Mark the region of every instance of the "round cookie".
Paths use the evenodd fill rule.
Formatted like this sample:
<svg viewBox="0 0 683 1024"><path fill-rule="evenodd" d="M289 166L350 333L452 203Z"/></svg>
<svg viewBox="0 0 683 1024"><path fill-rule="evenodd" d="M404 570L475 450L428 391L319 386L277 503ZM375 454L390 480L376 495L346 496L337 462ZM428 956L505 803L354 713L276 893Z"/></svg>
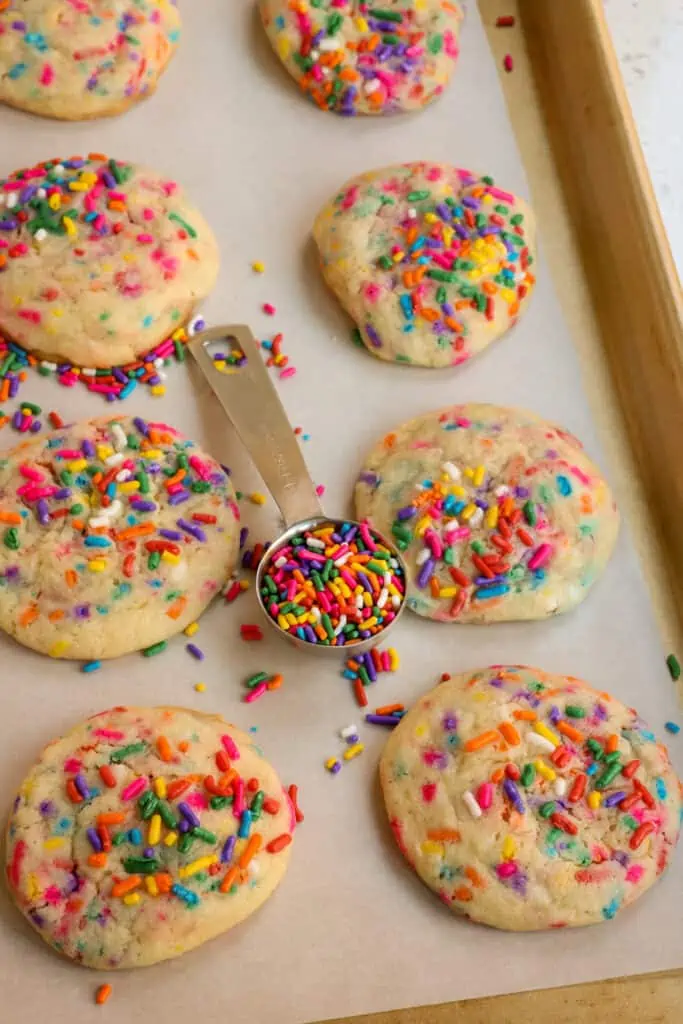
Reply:
<svg viewBox="0 0 683 1024"><path fill-rule="evenodd" d="M359 338L372 354L384 360L435 368L461 365L511 328L525 309L534 287L535 231L533 213L524 201L495 186L492 179L446 165L418 162L374 170L348 181L318 215L313 230L325 280L357 325Z"/></svg>
<svg viewBox="0 0 683 1024"><path fill-rule="evenodd" d="M644 893L665 869L679 836L680 786L665 750L633 709L573 678L552 675L533 668L498 666L450 677L417 702L393 732L382 755L380 771L386 809L399 847L420 878L455 912L496 928L519 931L586 925L610 919Z"/></svg>
<svg viewBox="0 0 683 1024"><path fill-rule="evenodd" d="M0 7L0 102L46 117L70 120L90 119L118 114L155 91L158 79L174 52L180 33L180 17L174 0L91 0L87 3L61 0L7 0Z"/></svg>
<svg viewBox="0 0 683 1024"><path fill-rule="evenodd" d="M471 403L420 416L391 432L371 451L357 481L355 495L357 516L396 541L408 567L408 607L421 615L443 622L476 623L538 619L565 612L579 604L607 565L618 535L619 517L610 489L575 437L525 410Z"/></svg>
<svg viewBox="0 0 683 1024"><path fill-rule="evenodd" d="M458 38L463 15L461 5L453 0L387 0L378 6L354 0L260 0L260 12L266 32L277 55L304 92L321 108L344 116L388 114L421 109L442 93L454 70L459 54Z"/></svg>
<svg viewBox="0 0 683 1024"><path fill-rule="evenodd" d="M102 969L140 967L175 957L230 929L255 911L273 892L286 872L295 823L292 805L277 776L248 736L217 717L182 708L118 708L108 710L76 726L64 737L47 746L21 786L8 822L7 878L15 904L46 941L64 955L87 966Z"/></svg>
<svg viewBox="0 0 683 1024"><path fill-rule="evenodd" d="M66 362L90 368L107 368L132 362L185 324L216 282L219 262L217 242L203 217L174 182L152 170L94 155L51 161L16 172L0 183L0 330L24 348L58 364Z"/></svg>
<svg viewBox="0 0 683 1024"><path fill-rule="evenodd" d="M79 659L111 658L160 643L192 623L222 588L236 563L239 534L239 515L230 481L218 463L168 425L120 417L79 423L0 454L0 627L26 646L56 658Z"/></svg>

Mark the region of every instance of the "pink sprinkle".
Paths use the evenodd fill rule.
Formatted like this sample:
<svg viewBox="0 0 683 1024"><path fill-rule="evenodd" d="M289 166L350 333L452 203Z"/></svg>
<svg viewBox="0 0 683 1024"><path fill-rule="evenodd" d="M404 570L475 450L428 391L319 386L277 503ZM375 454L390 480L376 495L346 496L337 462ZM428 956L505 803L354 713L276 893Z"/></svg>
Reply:
<svg viewBox="0 0 683 1024"><path fill-rule="evenodd" d="M514 64L512 56L508 53L504 58L503 62L503 66L506 72L510 72L514 69Z"/></svg>
<svg viewBox="0 0 683 1024"><path fill-rule="evenodd" d="M507 203L511 203L515 200L513 195L493 186L488 186L486 190L488 194L495 198Z"/></svg>
<svg viewBox="0 0 683 1024"><path fill-rule="evenodd" d="M279 379L286 379L295 375L297 371L295 367L289 366L281 371L279 375Z"/></svg>
<svg viewBox="0 0 683 1024"><path fill-rule="evenodd" d="M22 463L20 467L20 473L27 479L37 483L42 481L44 478L43 474L34 468Z"/></svg>
<svg viewBox="0 0 683 1024"><path fill-rule="evenodd" d="M478 788L476 795L477 801L482 810L487 810L491 808L493 797L493 784L486 782L488 783L482 783Z"/></svg>
<svg viewBox="0 0 683 1024"><path fill-rule="evenodd" d="M388 651L384 651L380 654L382 669L385 673L391 671L391 664L390 657Z"/></svg>
<svg viewBox="0 0 683 1024"><path fill-rule="evenodd" d="M184 800L192 807L199 810L206 810L208 807L208 802L204 793L193 790L184 796Z"/></svg>
<svg viewBox="0 0 683 1024"><path fill-rule="evenodd" d="M143 211L143 220L149 221L155 219L155 215L154 211L150 208L144 208Z"/></svg>
<svg viewBox="0 0 683 1024"><path fill-rule="evenodd" d="M259 699L267 691L267 687L266 683L261 683L244 695L243 700L246 703L251 703Z"/></svg>
<svg viewBox="0 0 683 1024"><path fill-rule="evenodd" d="M645 871L644 867L640 864L633 864L628 870L625 877L627 882L636 883L640 881Z"/></svg>
<svg viewBox="0 0 683 1024"><path fill-rule="evenodd" d="M240 758L240 753L236 744L228 734L224 734L221 738L221 742L227 754L232 760L236 760Z"/></svg>
<svg viewBox="0 0 683 1024"><path fill-rule="evenodd" d="M244 780L241 778L237 778L234 783L233 817L240 818L245 807L244 786Z"/></svg>
<svg viewBox="0 0 683 1024"><path fill-rule="evenodd" d="M264 313L270 316L275 315L277 309L270 303L264 303L262 308Z"/></svg>
<svg viewBox="0 0 683 1024"><path fill-rule="evenodd" d="M46 86L51 85L55 77L55 72L53 66L47 62L43 67L41 72L40 79L41 85Z"/></svg>
<svg viewBox="0 0 683 1024"><path fill-rule="evenodd" d="M360 526L360 534L363 541L367 548L372 552L377 551L377 546L371 536L369 530L368 524L364 521Z"/></svg>
<svg viewBox="0 0 683 1024"><path fill-rule="evenodd" d="M550 544L543 544L538 547L529 560L528 567L533 571L546 565L552 557L554 550Z"/></svg>
<svg viewBox="0 0 683 1024"><path fill-rule="evenodd" d="M64 771L71 773L78 773L82 767L82 763L79 759L71 757L67 759L64 763Z"/></svg>
<svg viewBox="0 0 683 1024"><path fill-rule="evenodd" d="M19 310L19 317L32 323L37 324L41 322L42 316L39 311L30 309L23 309Z"/></svg>
<svg viewBox="0 0 683 1024"><path fill-rule="evenodd" d="M341 203L341 209L345 210L353 206L359 195L359 190L358 186L353 186L345 195Z"/></svg>
<svg viewBox="0 0 683 1024"><path fill-rule="evenodd" d="M518 869L517 864L513 861L507 861L496 865L496 871L499 877L505 879L509 878L516 874Z"/></svg>
<svg viewBox="0 0 683 1024"><path fill-rule="evenodd" d="M316 493L319 497L323 496L325 492L325 486L323 485L317 485L315 489Z"/></svg>
<svg viewBox="0 0 683 1024"><path fill-rule="evenodd" d="M154 241L154 236L148 233L139 233L136 237L138 242L142 244L152 244Z"/></svg>
<svg viewBox="0 0 683 1024"><path fill-rule="evenodd" d="M127 785L120 793L120 798L125 801L134 799L141 795L147 788L148 784L148 780L143 777L139 777Z"/></svg>
<svg viewBox="0 0 683 1024"><path fill-rule="evenodd" d="M424 801L428 803L432 802L436 795L437 787L435 783L427 783L422 786L422 797Z"/></svg>
<svg viewBox="0 0 683 1024"><path fill-rule="evenodd" d="M197 455L192 455L189 460L190 465L200 477L201 479L205 481L209 479L211 475L211 471L210 467L206 466Z"/></svg>
<svg viewBox="0 0 683 1024"><path fill-rule="evenodd" d="M114 730L102 728L99 728L93 731L93 735L99 737L106 739L121 740L125 739L125 733L119 730Z"/></svg>

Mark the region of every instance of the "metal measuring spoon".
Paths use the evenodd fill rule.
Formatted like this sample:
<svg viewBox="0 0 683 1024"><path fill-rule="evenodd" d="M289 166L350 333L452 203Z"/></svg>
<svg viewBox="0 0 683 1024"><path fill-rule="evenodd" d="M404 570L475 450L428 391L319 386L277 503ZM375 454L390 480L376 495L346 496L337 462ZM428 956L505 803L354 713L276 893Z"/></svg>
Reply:
<svg viewBox="0 0 683 1024"><path fill-rule="evenodd" d="M381 642L397 622L405 607L406 566L395 546L373 528L370 534L389 551L394 574L402 580L403 592L399 607L393 607L394 618L377 633L365 639L353 640L343 644L305 639L282 628L269 612L262 592L267 571L279 554L293 539L307 531L322 529L329 525L336 531L346 524L359 529L368 525L347 519L332 519L325 516L295 435L264 363L257 343L248 327L243 325L219 326L197 334L188 344L189 349L244 444L267 488L276 502L284 521L285 530L268 548L262 556L256 575L257 596L261 608L273 630L302 649L338 653L363 653ZM217 343L224 343L236 359L226 370L218 369L208 349Z"/></svg>

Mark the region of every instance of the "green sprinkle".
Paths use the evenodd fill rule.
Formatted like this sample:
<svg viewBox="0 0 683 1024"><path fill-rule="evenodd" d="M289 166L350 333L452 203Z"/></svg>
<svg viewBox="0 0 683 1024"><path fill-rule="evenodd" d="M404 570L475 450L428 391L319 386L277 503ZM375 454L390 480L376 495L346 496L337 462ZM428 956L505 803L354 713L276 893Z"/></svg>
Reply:
<svg viewBox="0 0 683 1024"><path fill-rule="evenodd" d="M546 819L550 817L555 811L556 805L554 801L550 801L545 803L540 806L539 811L540 816Z"/></svg>
<svg viewBox="0 0 683 1024"><path fill-rule="evenodd" d="M385 22L401 23L403 20L403 12L388 9L376 8L371 8L368 13L372 17Z"/></svg>
<svg viewBox="0 0 683 1024"><path fill-rule="evenodd" d="M537 520L536 511L533 501L528 500L523 506L523 510L526 520L529 525L534 526Z"/></svg>
<svg viewBox="0 0 683 1024"><path fill-rule="evenodd" d="M334 628L332 624L331 620L328 614L324 613L321 617L321 623L327 635L330 639L334 636Z"/></svg>
<svg viewBox="0 0 683 1024"><path fill-rule="evenodd" d="M196 827L193 831L193 835L197 838L209 844L215 844L217 841L217 836L210 831L202 827Z"/></svg>
<svg viewBox="0 0 683 1024"><path fill-rule="evenodd" d="M528 788L534 783L536 772L535 766L531 763L525 765L520 777L520 781L523 787Z"/></svg>
<svg viewBox="0 0 683 1024"><path fill-rule="evenodd" d="M371 681L366 669L365 669L364 665L360 665L358 672L360 678L364 686L369 686L371 683Z"/></svg>
<svg viewBox="0 0 683 1024"><path fill-rule="evenodd" d="M597 741L591 738L587 740L586 745L589 749L593 755L596 760L603 760L604 756L604 751L602 745Z"/></svg>
<svg viewBox="0 0 683 1024"><path fill-rule="evenodd" d="M119 846L126 842L127 842L127 832L119 832L112 837L112 846Z"/></svg>
<svg viewBox="0 0 683 1024"><path fill-rule="evenodd" d="M143 650L142 653L144 657L151 657L161 653L167 648L167 641L161 641Z"/></svg>
<svg viewBox="0 0 683 1024"><path fill-rule="evenodd" d="M139 858L131 857L123 860L123 868L129 874L140 874L147 875L156 873L161 868L161 864L157 859L151 858Z"/></svg>
<svg viewBox="0 0 683 1024"><path fill-rule="evenodd" d="M407 202L415 202L427 199L430 197L431 193L427 190L418 190L408 193L407 198Z"/></svg>
<svg viewBox="0 0 683 1024"><path fill-rule="evenodd" d="M568 717L575 718L581 718L585 717L586 713L584 709L579 706L573 705L567 705L565 708L565 713Z"/></svg>
<svg viewBox="0 0 683 1024"><path fill-rule="evenodd" d="M558 839L562 837L563 833L561 829L556 828L552 828L548 833L547 840L550 845L554 844Z"/></svg>
<svg viewBox="0 0 683 1024"><path fill-rule="evenodd" d="M164 801L159 801L157 808L157 812L160 816L165 826L170 829L175 829L178 823L170 805Z"/></svg>
<svg viewBox="0 0 683 1024"><path fill-rule="evenodd" d="M180 836L178 843L178 848L179 852L183 854L189 851L194 841L194 837L192 833L186 833Z"/></svg>
<svg viewBox="0 0 683 1024"><path fill-rule="evenodd" d="M614 763L609 765L595 783L595 790L603 790L612 782L621 771L621 763Z"/></svg>
<svg viewBox="0 0 683 1024"><path fill-rule="evenodd" d="M252 820L257 820L261 817L265 794L263 790L256 791L256 793L252 801L249 809L250 809Z"/></svg>
<svg viewBox="0 0 683 1024"><path fill-rule="evenodd" d="M169 219L179 224L188 234L193 239L197 238L197 231L187 222L177 214L174 212L169 213Z"/></svg>
<svg viewBox="0 0 683 1024"><path fill-rule="evenodd" d="M8 549L16 551L20 546L19 536L16 527L11 527L6 530L3 537L4 544Z"/></svg>
<svg viewBox="0 0 683 1024"><path fill-rule="evenodd" d="M247 688L252 689L269 678L269 674L265 672L258 672L247 679L245 684ZM280 610L283 614L286 614L283 606Z"/></svg>
<svg viewBox="0 0 683 1024"><path fill-rule="evenodd" d="M152 571L156 570L159 566L161 559L161 553L158 551L153 551L149 556L147 563L148 569Z"/></svg>
<svg viewBox="0 0 683 1024"><path fill-rule="evenodd" d="M668 655L666 662L672 680L677 681L681 675L681 666L676 656L673 653Z"/></svg>
<svg viewBox="0 0 683 1024"><path fill-rule="evenodd" d="M41 415L42 411L41 407L37 405L27 402L23 401L19 404L22 410L27 410L35 415Z"/></svg>
<svg viewBox="0 0 683 1024"><path fill-rule="evenodd" d="M213 796L210 801L210 805L213 810L222 810L227 806L232 803L234 797L220 796Z"/></svg>
<svg viewBox="0 0 683 1024"><path fill-rule="evenodd" d="M148 746L146 742L142 741L136 743L130 744L112 753L110 757L110 762L117 764L122 762L127 759L127 758L146 751Z"/></svg>
<svg viewBox="0 0 683 1024"><path fill-rule="evenodd" d="M140 809L141 816L143 820L148 820L158 811L159 803L159 799L153 794L151 794L151 799L145 803L144 807Z"/></svg>

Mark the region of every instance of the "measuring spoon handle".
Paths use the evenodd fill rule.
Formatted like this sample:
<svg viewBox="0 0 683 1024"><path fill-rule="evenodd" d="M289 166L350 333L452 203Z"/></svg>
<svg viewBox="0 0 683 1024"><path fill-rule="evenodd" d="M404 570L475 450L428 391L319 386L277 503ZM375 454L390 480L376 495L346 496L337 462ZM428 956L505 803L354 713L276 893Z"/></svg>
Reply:
<svg viewBox="0 0 683 1024"><path fill-rule="evenodd" d="M278 506L287 528L297 522L322 515L322 509L298 443L250 329L244 325L218 326L197 334L187 346L241 439L265 484ZM232 367L230 374L218 370L208 349L217 342L225 342L231 349L235 345L247 360L241 365Z"/></svg>

